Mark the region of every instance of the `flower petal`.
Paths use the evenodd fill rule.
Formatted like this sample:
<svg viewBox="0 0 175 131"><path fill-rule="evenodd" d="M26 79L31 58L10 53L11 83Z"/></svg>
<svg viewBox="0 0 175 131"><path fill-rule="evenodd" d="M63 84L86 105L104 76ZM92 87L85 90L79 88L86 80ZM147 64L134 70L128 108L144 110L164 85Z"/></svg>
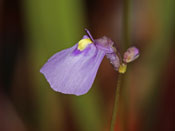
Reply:
<svg viewBox="0 0 175 131"><path fill-rule="evenodd" d="M67 94L82 95L88 92L88 91L91 87L95 78L97 71L102 60L105 54L105 52L96 48L97 47L93 44L89 44L83 51L77 50L77 48L78 44L77 44L70 48L57 53L49 59L47 63L41 68L40 72L43 73L53 90ZM86 38L85 35L84 38Z"/></svg>

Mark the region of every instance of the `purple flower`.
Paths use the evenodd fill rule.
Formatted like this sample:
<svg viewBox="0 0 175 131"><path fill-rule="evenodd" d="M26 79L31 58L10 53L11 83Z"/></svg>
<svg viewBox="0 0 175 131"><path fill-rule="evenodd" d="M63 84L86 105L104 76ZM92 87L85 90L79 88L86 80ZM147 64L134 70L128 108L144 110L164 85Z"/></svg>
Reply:
<svg viewBox="0 0 175 131"><path fill-rule="evenodd" d="M82 95L88 92L91 87L93 83L99 67L105 55L107 56L116 71L119 71L119 73L125 73L128 61L125 61L126 59L129 60L131 55L131 59L130 62L134 60L138 53L136 53L135 49L128 49L125 53L124 58L124 63L122 60L120 53L113 46L114 42L110 39L105 36L101 38L94 40L93 38L87 29L86 30L86 31L88 35L84 35L82 39L76 44L72 47L61 51L52 56L41 69L40 71L45 77L49 83L52 89L59 92L67 94Z"/></svg>
<svg viewBox="0 0 175 131"><path fill-rule="evenodd" d="M72 47L61 51L52 56L47 62L41 69L40 71L46 78L50 85L53 90L67 94L82 95L88 92L88 91L91 87L93 83L98 69L106 53L113 53L113 49L112 47L113 43L109 38L105 37L99 38L101 39L94 40L90 34L88 35L92 38L90 38L86 35L76 44Z"/></svg>

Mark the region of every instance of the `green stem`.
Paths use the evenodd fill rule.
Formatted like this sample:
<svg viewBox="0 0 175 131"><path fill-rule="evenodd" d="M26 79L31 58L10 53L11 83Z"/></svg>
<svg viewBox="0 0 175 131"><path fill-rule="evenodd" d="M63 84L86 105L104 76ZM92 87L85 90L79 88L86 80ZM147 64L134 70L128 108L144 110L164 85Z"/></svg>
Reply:
<svg viewBox="0 0 175 131"><path fill-rule="evenodd" d="M131 0L124 0L123 3L123 14L122 23L123 23L122 30L123 33L122 34L123 39L122 37L123 43L122 41L123 45L122 43L123 47L123 51L124 51L129 47L131 40L131 29L130 25L131 19Z"/></svg>
<svg viewBox="0 0 175 131"><path fill-rule="evenodd" d="M132 1L130 0L123 0L123 12L122 21L123 25L122 30L123 31L122 36L123 53L125 52L127 48L131 45L131 28L132 30L131 25L132 27L131 23L132 9ZM122 114L122 118L123 118L125 119L121 120L121 125L124 131L127 131L128 129L128 120L126 119L128 116L128 100L129 97L128 88L126 84L127 83L124 83L127 76L127 74L126 72L122 79L122 80L121 84L122 92L127 95L124 98L122 95L122 100L123 104L122 104L124 109Z"/></svg>
<svg viewBox="0 0 175 131"><path fill-rule="evenodd" d="M112 118L111 123L110 131L114 131L115 123L118 110L119 101L120 93L121 78L122 77L120 73L118 76L118 78L117 85L115 97L114 105Z"/></svg>
<svg viewBox="0 0 175 131"><path fill-rule="evenodd" d="M131 4L131 0L124 0L123 3L123 33L122 35L123 39L122 37L123 43L122 41L123 45L122 43L123 47L123 51L124 51L129 47L131 39L131 34L130 19L131 19L130 16ZM118 79L116 91L114 105L112 119L111 124L110 131L114 131L115 124L118 110L119 101L120 95L121 81L124 81L120 79L123 79L121 74L119 74Z"/></svg>

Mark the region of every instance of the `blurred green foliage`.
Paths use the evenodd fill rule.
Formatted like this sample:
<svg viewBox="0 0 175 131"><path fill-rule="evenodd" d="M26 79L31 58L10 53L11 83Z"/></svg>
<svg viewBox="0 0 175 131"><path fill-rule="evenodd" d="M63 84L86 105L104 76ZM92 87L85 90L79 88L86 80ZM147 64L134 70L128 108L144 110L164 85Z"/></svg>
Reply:
<svg viewBox="0 0 175 131"><path fill-rule="evenodd" d="M86 10L84 1L78 0L27 0L23 2L23 9L25 12L25 23L27 30L29 61L31 67L33 82L34 80L35 85L33 89L36 93L36 100L38 107L36 114L39 122L38 130L44 131L53 130L59 130L63 131L69 129L70 121L75 120L72 124L76 126L74 130L89 131L101 131L104 126L105 116L102 111L105 106L100 104L103 99L100 98L101 94L97 91L97 85L94 86L88 94L79 97L60 94L55 92L50 89L49 85L39 71L41 67L47 60L51 56L55 53L63 49L68 48L76 43L84 34L84 28L87 23L85 22L86 16ZM145 119L141 128L146 131L153 129L153 126L157 118L153 114L159 109L155 103L160 102L159 95L161 94L160 85L160 80L168 62L169 53L172 46L171 44L173 35L172 30L174 27L174 18L173 14L174 0L161 1L157 0L151 1L152 0L146 1L143 0L148 11L149 15L152 15L156 17L156 21L153 20L149 23L156 25L156 30L151 37L150 41L146 45L139 44L141 52L141 55L138 61L134 64L129 65L127 73L123 81L123 93L122 97L121 113L120 117L122 129L125 130L131 129L126 127L131 120L127 119L131 113L138 115L138 109L142 113L146 112L149 118ZM133 17L127 18L135 13L132 9L129 9L124 12L132 11L125 15L125 23L123 27L125 34L123 34L124 39L123 42L127 44L123 47L129 46L132 29L133 25L127 25L132 23L128 21ZM130 1L132 5L137 4L133 1ZM128 4L126 8L131 8ZM109 26L110 20L108 22L107 26ZM147 22L143 22L143 26ZM71 120L66 119L72 117ZM145 19L144 16L140 18ZM149 33L152 33L150 29Z"/></svg>
<svg viewBox="0 0 175 131"><path fill-rule="evenodd" d="M35 85L34 89L37 92L38 114L37 113L39 124L39 130L45 131L52 130L66 130L66 123L70 123L66 118L67 116L65 107L63 103L63 95L60 96L60 93L56 93L51 90L48 84L44 78L39 72L40 68L47 60L51 56L55 53L61 50L69 47L73 45L84 35L85 20L84 11L85 13L84 5L83 1L79 0L28 0L24 2L24 10L26 11L26 15L27 29L28 33L27 35L29 39L28 42L30 61L33 70L33 76L35 79ZM96 95L92 92L85 96L78 97L74 96L66 96L68 101L72 102L73 115L76 121L75 123L79 126L80 130L86 131L93 130L100 130L101 116L99 107L97 103L97 99Z"/></svg>

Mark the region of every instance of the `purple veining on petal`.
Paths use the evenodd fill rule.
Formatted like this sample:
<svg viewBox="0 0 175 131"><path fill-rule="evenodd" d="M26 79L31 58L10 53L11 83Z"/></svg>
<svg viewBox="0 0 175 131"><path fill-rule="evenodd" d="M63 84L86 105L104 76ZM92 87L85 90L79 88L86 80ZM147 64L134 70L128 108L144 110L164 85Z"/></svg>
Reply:
<svg viewBox="0 0 175 131"><path fill-rule="evenodd" d="M42 67L40 71L46 78L53 90L67 94L82 95L88 92L88 91L91 87L95 78L97 71L101 62L104 57L105 53L103 50L97 49L95 45L93 44L89 44L87 48L80 53L77 53L77 44L72 47L68 49L66 49L57 53L49 59L47 63ZM87 38L85 35L83 38Z"/></svg>
<svg viewBox="0 0 175 131"><path fill-rule="evenodd" d="M78 54L83 53L84 56L88 55L89 50L90 52L91 46L87 45L87 47L82 51L81 51L76 48L74 50L72 53L72 55L80 55ZM77 46L78 48L78 43Z"/></svg>

